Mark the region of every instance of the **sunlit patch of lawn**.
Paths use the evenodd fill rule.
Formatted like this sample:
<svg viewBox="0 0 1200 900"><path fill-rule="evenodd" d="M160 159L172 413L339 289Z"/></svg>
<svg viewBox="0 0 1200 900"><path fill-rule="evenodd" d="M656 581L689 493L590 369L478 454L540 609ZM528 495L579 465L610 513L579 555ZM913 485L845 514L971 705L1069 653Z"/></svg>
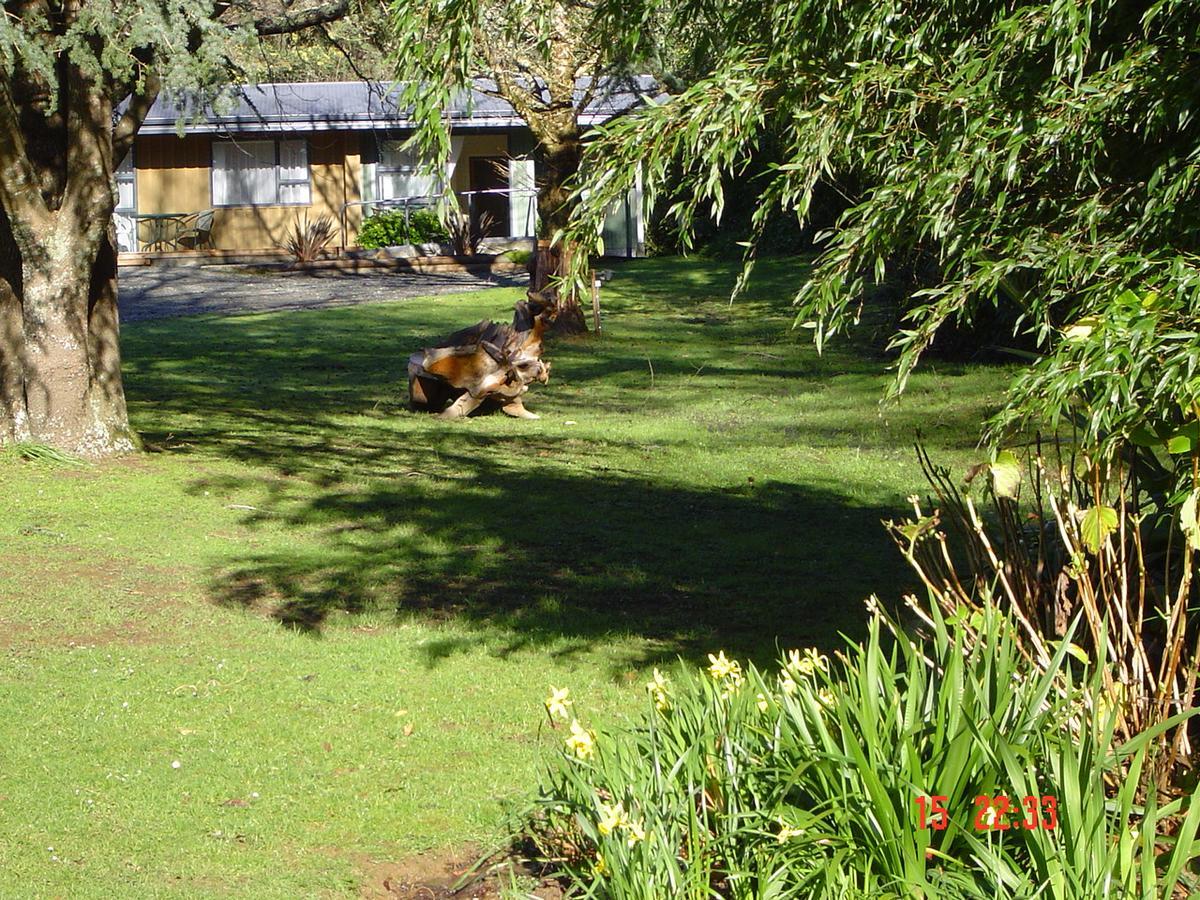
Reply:
<svg viewBox="0 0 1200 900"><path fill-rule="evenodd" d="M590 723L614 718L642 703L645 667L722 649L764 662L781 646L834 644L838 631L858 634L868 593L894 600L911 581L880 526L921 483L909 448L919 427L935 456L960 467L974 458L979 419L1000 398L1003 370L943 364L916 376L901 406L879 410L887 361L865 348L833 348L820 358L792 324L788 300L804 268L795 260L763 264L748 296L728 304L733 268L706 262L655 259L622 266L604 292L604 335L554 342L552 380L528 398L540 421L517 421L494 415L448 424L404 408L406 356L432 339L484 317L506 318L519 292L504 290L320 311L137 323L124 331L130 414L152 451L138 458L73 471L7 460L0 467L0 896L353 896L363 861L495 837L504 803L527 793L539 745L557 742L539 706L550 685L570 685Z"/></svg>

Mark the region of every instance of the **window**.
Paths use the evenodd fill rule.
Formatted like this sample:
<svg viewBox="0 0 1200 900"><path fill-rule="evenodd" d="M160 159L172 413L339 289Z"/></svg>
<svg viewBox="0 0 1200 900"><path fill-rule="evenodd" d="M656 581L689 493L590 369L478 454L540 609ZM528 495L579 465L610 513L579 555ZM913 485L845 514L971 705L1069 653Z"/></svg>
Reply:
<svg viewBox="0 0 1200 900"><path fill-rule="evenodd" d="M279 164L278 171L278 195L280 204L298 204L307 205L311 203L311 193L306 142L302 140L277 142Z"/></svg>
<svg viewBox="0 0 1200 900"><path fill-rule="evenodd" d="M136 201L136 170L134 164L134 150L132 149L116 169L115 176L117 191L117 202L114 212L117 240L117 248L119 252L134 252L138 249L137 236Z"/></svg>
<svg viewBox="0 0 1200 900"><path fill-rule="evenodd" d="M213 205L218 206L305 205L311 204L311 188L307 156L307 146L304 140L257 140L253 141L214 141L213 146L212 187Z"/></svg>
<svg viewBox="0 0 1200 900"><path fill-rule="evenodd" d="M379 163L376 170L377 200L389 200L431 197L440 193L438 178L427 171L421 172L414 150L401 150L402 141L389 141L381 144Z"/></svg>
<svg viewBox="0 0 1200 900"><path fill-rule="evenodd" d="M116 211L123 212L131 212L136 210L136 171L134 166L133 151L131 150L117 168L115 172L115 178L117 186L118 196Z"/></svg>

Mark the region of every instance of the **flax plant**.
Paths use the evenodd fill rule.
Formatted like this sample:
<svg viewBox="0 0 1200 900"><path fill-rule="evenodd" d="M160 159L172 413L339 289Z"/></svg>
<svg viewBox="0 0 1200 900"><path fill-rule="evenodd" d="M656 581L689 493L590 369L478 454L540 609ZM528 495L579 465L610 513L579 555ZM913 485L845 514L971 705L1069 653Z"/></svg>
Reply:
<svg viewBox="0 0 1200 900"><path fill-rule="evenodd" d="M984 602L967 618L946 616L936 604L928 611L928 632L911 637L875 603L866 643L849 646L832 661L814 652L787 654L773 673L715 654L706 673L682 667L669 678L656 671L645 712L633 725L595 733L593 752L583 759L566 747L545 762L542 789L522 832L578 896L630 898L924 897L928 898L1049 897L1077 900L1113 897L1160 897L1197 889L1190 868L1200 816L1189 796L1160 807L1154 797L1140 806L1135 783L1158 738L1181 721L1168 719L1130 741L1121 740L1114 710L1097 710L1089 701L1102 686L1102 667L1082 666L1077 678L1068 667L1071 632L1051 650L1048 666L1030 666L1021 630L996 603ZM1055 796L1061 813L1054 828L979 831L975 797ZM946 796L947 828L919 827L917 797ZM1122 771L1132 775L1115 794L1107 786Z"/></svg>

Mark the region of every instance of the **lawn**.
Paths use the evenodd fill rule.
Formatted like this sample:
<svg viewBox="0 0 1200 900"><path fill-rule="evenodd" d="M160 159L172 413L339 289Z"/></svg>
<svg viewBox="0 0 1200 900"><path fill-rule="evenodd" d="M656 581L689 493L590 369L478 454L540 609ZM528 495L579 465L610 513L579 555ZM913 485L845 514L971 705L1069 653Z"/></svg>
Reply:
<svg viewBox="0 0 1200 900"><path fill-rule="evenodd" d="M887 361L865 346L834 347L819 357L792 324L787 301L803 267L783 260L762 266L748 296L728 304L732 266L659 259L622 266L604 292L605 334L552 344L553 378L528 398L539 422L488 416L451 424L405 409L406 356L432 339L483 317L506 318L519 292L511 289L320 311L137 323L123 333L130 415L150 451L136 458L77 469L0 458L0 896L356 896L373 862L496 839L505 807L529 792L539 749L555 742L539 706L550 685L569 685L589 725L611 720L646 702L641 684L648 669L719 648L764 662L781 646L836 646L838 631L859 634L869 593L894 601L912 582L880 526L921 483L910 446L918 428L936 457L960 468L975 458L979 419L997 403L1007 375L997 368L937 363L915 377L902 405L879 411Z"/></svg>

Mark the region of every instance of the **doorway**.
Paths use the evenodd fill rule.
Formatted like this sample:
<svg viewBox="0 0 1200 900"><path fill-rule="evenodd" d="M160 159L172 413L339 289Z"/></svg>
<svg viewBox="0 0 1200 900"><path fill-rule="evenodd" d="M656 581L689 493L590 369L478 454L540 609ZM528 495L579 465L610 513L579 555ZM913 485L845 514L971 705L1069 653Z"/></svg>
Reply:
<svg viewBox="0 0 1200 900"><path fill-rule="evenodd" d="M510 213L510 201L508 195L508 161L504 156L486 157L471 157L469 161L469 177L471 194L469 201L472 230L477 231L488 237L502 237L507 235ZM497 193L482 193L493 191Z"/></svg>

